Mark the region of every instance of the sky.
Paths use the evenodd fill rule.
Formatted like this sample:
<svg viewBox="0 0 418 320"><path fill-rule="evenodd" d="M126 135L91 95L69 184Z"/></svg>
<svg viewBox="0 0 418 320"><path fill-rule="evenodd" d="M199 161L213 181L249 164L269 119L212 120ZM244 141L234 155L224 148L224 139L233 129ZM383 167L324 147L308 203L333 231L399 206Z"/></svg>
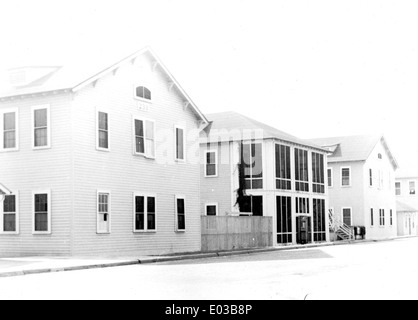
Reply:
<svg viewBox="0 0 418 320"><path fill-rule="evenodd" d="M418 132L417 128L418 93L418 1L356 0L321 0L309 1L289 0L210 0L95 1L1 0L0 5L0 70L25 65L60 65L68 61L80 61L88 56L100 59L106 57L113 63L146 46L151 46L191 98L205 114L226 111L236 111L301 138L310 138L365 134L384 134L393 153L402 169L418 171Z"/></svg>

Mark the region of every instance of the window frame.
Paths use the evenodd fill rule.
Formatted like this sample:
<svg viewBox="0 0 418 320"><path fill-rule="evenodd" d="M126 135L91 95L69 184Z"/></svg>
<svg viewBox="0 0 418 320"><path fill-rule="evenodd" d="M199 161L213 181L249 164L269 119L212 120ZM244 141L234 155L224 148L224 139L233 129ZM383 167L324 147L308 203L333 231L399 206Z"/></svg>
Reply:
<svg viewBox="0 0 418 320"><path fill-rule="evenodd" d="M157 194L153 193L135 192L133 194L133 233L137 233L141 234L146 233L156 233L157 231L157 214L158 210L157 205ZM144 197L144 230L137 230L136 227L136 197ZM148 226L148 198L154 198L155 214L154 212L155 218L155 228L153 229L149 229Z"/></svg>
<svg viewBox="0 0 418 320"><path fill-rule="evenodd" d="M327 184L328 188L333 188L334 186L334 177L333 168L328 167L327 170ZM329 171L332 174L328 175ZM328 183L331 182L331 185Z"/></svg>
<svg viewBox="0 0 418 320"><path fill-rule="evenodd" d="M148 103L152 104L152 90L148 87L144 85L140 84L136 85L133 85L133 95L134 99L139 101ZM143 87L145 89L149 90L151 99L149 99L137 96L137 88L140 88L138 87Z"/></svg>
<svg viewBox="0 0 418 320"><path fill-rule="evenodd" d="M329 181L325 182L325 158L324 154L312 151L311 153L311 157L312 179L312 193L319 195L327 193L325 191L325 184ZM314 181L318 178L323 181ZM318 164L317 162L319 162L319 166ZM322 165L321 167L321 163L322 161ZM309 167L308 165L308 169L309 171ZM308 179L309 181L309 176ZM319 187L319 192L318 190Z"/></svg>
<svg viewBox="0 0 418 320"><path fill-rule="evenodd" d="M374 208L370 208L370 227L373 228L375 227L375 223L373 222L375 222L374 215Z"/></svg>
<svg viewBox="0 0 418 320"><path fill-rule="evenodd" d="M401 196L402 194L402 183L400 182L396 182L395 180L395 195L397 196ZM399 183L399 189L397 186ZM398 193L399 190L399 195Z"/></svg>
<svg viewBox="0 0 418 320"><path fill-rule="evenodd" d="M175 125L174 128L174 158L176 162L180 162L185 163L187 158L186 156L187 154L186 135L186 127L182 125ZM183 130L183 159L177 157L177 150L178 152L177 145L177 129L179 129Z"/></svg>
<svg viewBox="0 0 418 320"><path fill-rule="evenodd" d="M17 192L10 194L4 196L15 196L15 213L14 211L15 217L15 231L4 231L4 215L7 214L11 214L9 213L4 213L4 201L1 203L0 208L0 235L19 235L20 233L20 229L19 208L19 193L17 190Z"/></svg>
<svg viewBox="0 0 418 320"><path fill-rule="evenodd" d="M293 160L294 162L294 180L295 186L294 190L297 192L303 192L307 193L311 192L310 187L310 171L309 173L310 164L312 161L309 150L300 147L295 147L293 150L294 156ZM302 157L303 159L306 152L306 174L307 176L305 181L304 177L300 177L305 172L305 168L303 168L303 164L305 164L305 161L300 161L299 154L301 151L303 155ZM306 189L307 186L307 190L301 190L304 189ZM301 164L302 162L302 168L300 164ZM299 180L297 177L299 176ZM313 181L312 176L311 179Z"/></svg>
<svg viewBox="0 0 418 320"><path fill-rule="evenodd" d="M142 117L134 116L133 115L132 121L132 125L133 147L133 154L136 156L140 156L144 157L148 159L156 159L156 121L152 119ZM143 123L144 137L143 135L144 143L144 153L137 152L136 149L136 121L142 121ZM148 152L147 143L147 139L150 140L150 139L148 139L146 133L147 129L147 122L149 122L153 123L153 135L154 155L152 155Z"/></svg>
<svg viewBox="0 0 418 320"><path fill-rule="evenodd" d="M208 213L207 208L210 206L214 206L216 209L216 214L213 216L219 216L219 212L218 209L219 207L218 202L207 202L209 203L205 203L205 216L209 216ZM214 215L209 215L212 216Z"/></svg>
<svg viewBox="0 0 418 320"><path fill-rule="evenodd" d="M240 213L245 215L258 216L265 216L264 196L264 195L261 194L260 193L256 194L248 194L244 196L244 199L249 200L250 210L251 211L243 211L242 212L243 208L240 208ZM262 215L258 214L257 210L254 210L255 206L254 205L254 198L261 200L260 205L261 203L261 207L259 207L261 210L261 214Z"/></svg>
<svg viewBox="0 0 418 320"><path fill-rule="evenodd" d="M293 205L292 196L286 195L275 195L275 216L276 222L272 229L276 231L275 235L277 244L287 245L291 245L294 241L295 236L293 222Z"/></svg>
<svg viewBox="0 0 418 320"><path fill-rule="evenodd" d="M341 210L341 215L342 221L345 225L344 218L344 210L350 210L350 220L351 224L347 226L352 227L353 221L353 216L352 207L342 207Z"/></svg>
<svg viewBox="0 0 418 320"><path fill-rule="evenodd" d="M408 183L409 191L409 195L416 195L416 182L413 180L409 180ZM412 193L411 184L412 183L414 184L414 188Z"/></svg>
<svg viewBox="0 0 418 320"><path fill-rule="evenodd" d="M187 229L186 221L187 213L187 205L186 196L184 195L175 195L175 232L180 233L185 233ZM184 229L180 229L179 226L179 221L178 204L178 200L183 200L184 202L184 212L185 227Z"/></svg>
<svg viewBox="0 0 418 320"><path fill-rule="evenodd" d="M379 170L378 180L379 178L378 185L378 190L383 190L384 188L384 172L383 170Z"/></svg>
<svg viewBox="0 0 418 320"><path fill-rule="evenodd" d="M347 166L345 167L341 167L340 171L341 177L341 184L340 184L342 188L348 188L352 186L352 173L351 166ZM349 171L349 184L347 185L343 185L343 171L344 169L348 169Z"/></svg>
<svg viewBox="0 0 418 320"><path fill-rule="evenodd" d="M313 208L311 208L310 197L298 196L296 196L295 199L295 213L297 216L302 215L307 215L307 216L311 215Z"/></svg>
<svg viewBox="0 0 418 320"><path fill-rule="evenodd" d="M374 180L373 173L373 169L371 168L369 168L369 187L373 188L372 187L374 186L374 183L373 178Z"/></svg>
<svg viewBox="0 0 418 320"><path fill-rule="evenodd" d="M32 234L35 235L51 235L52 233L52 205L51 190L49 189L44 189L46 190L41 190L33 191L32 194ZM47 214L48 222L47 227L48 225L48 230L46 231L36 231L35 228L35 220L36 222L35 216L36 212L35 211L35 197L36 195L40 195L42 194L46 194L47 196L47 202L48 210Z"/></svg>
<svg viewBox="0 0 418 320"><path fill-rule="evenodd" d="M217 178L218 176L218 161L219 163L218 156L218 150L214 149L208 149L210 150L205 150L205 160L204 173L204 177L207 178ZM215 163L213 164L211 163L210 165L215 165L215 175L208 175L207 172L207 166L210 164L207 162L208 158L207 157L209 153L215 153Z"/></svg>
<svg viewBox="0 0 418 320"><path fill-rule="evenodd" d="M385 209L379 209L379 227L384 228L386 224L385 213ZM383 225L382 223L383 221Z"/></svg>
<svg viewBox="0 0 418 320"><path fill-rule="evenodd" d="M19 109L17 108L9 108L0 111L0 133L1 131L0 140L0 152L9 152L18 151L19 149L19 134L20 130L19 125ZM4 132L5 134L4 126L5 128L4 119L4 115L9 113L15 113L15 147L13 148L5 148L4 143Z"/></svg>
<svg viewBox="0 0 418 320"><path fill-rule="evenodd" d="M293 184L292 181L292 150L291 146L281 143L275 143L274 151L275 153L275 189L283 191L292 191ZM289 178L277 177L280 176L277 165L279 162L281 168L281 158L280 156L284 154L281 152L281 148L285 149L284 165L284 169L285 175L289 175ZM278 184L280 186L281 183L283 183L287 186L284 188L278 188ZM288 153L288 160L287 157L287 151ZM279 153L277 152L278 150L279 147Z"/></svg>
<svg viewBox="0 0 418 320"><path fill-rule="evenodd" d="M318 198L312 198L312 230L314 242L325 242L327 237L327 233L329 222L328 220L327 222L326 202L325 198Z"/></svg>
<svg viewBox="0 0 418 320"><path fill-rule="evenodd" d="M50 149L51 147L51 121L50 104L46 104L44 105L40 105L31 107L31 126L32 134L31 132L32 138L32 149L35 150L39 150ZM47 111L47 144L44 146L35 146L36 137L35 136L35 111L39 110L43 110L44 109L48 110Z"/></svg>
<svg viewBox="0 0 418 320"><path fill-rule="evenodd" d="M105 152L109 152L111 151L110 144L110 113L105 109L97 108L96 111L96 124L95 128L96 132L96 150ZM100 132L99 124L100 126L100 120L99 113L103 113L107 114L107 141L108 147L106 148L100 147L99 130Z"/></svg>
<svg viewBox="0 0 418 320"><path fill-rule="evenodd" d="M393 227L393 209L390 209L389 212L390 213L389 220L389 226L392 227Z"/></svg>
<svg viewBox="0 0 418 320"><path fill-rule="evenodd" d="M111 197L111 191L109 190L97 190L96 197L96 234L100 234L103 235L107 234L111 234L111 229L112 223L111 225L112 217L112 211L111 202L112 204ZM108 222L109 226L108 231L105 231L99 230L99 215L101 214L99 210L99 197L102 193L104 196L104 194L108 195L108 204L107 202L108 208L107 212L108 216Z"/></svg>
<svg viewBox="0 0 418 320"><path fill-rule="evenodd" d="M251 187L246 189L248 190L252 190L256 191L259 190L263 190L265 187L265 175L266 173L264 165L265 157L264 151L265 147L263 141L255 140L251 140L247 141L242 141L241 145L243 149L245 145L250 147L250 162L251 164L255 163L255 159L258 157L253 157L252 155L253 149L253 145L255 149L257 144L261 146L261 156L260 154L261 162L261 177L255 177L253 173L253 167L249 166L250 174L248 178L247 178L245 172L244 175L245 184L250 183ZM254 182L254 180L261 180L261 188L253 188ZM243 159L245 164L241 164L244 166L244 173L246 169L245 165L249 165L247 164L245 163L245 159ZM242 154L244 154L244 151L242 151Z"/></svg>

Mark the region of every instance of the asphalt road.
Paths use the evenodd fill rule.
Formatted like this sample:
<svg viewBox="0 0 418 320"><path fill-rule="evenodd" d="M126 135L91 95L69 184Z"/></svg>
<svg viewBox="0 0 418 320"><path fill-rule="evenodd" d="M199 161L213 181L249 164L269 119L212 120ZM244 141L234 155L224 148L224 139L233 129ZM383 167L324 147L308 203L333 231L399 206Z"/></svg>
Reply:
<svg viewBox="0 0 418 320"><path fill-rule="evenodd" d="M195 299L210 300L307 299L374 299L418 299L418 277L416 276L418 268L418 237L391 241L274 252L155 264L44 274L6 278L0 278L0 299L138 299L143 300L168 299L172 300Z"/></svg>

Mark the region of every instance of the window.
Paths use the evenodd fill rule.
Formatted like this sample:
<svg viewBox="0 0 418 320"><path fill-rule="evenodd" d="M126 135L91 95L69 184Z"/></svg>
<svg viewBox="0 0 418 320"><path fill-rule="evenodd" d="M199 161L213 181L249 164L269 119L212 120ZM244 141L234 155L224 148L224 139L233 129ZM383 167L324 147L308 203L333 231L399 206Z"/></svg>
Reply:
<svg viewBox="0 0 418 320"><path fill-rule="evenodd" d="M351 168L347 167L345 168L341 168L341 184L343 187L346 186L351 186Z"/></svg>
<svg viewBox="0 0 418 320"><path fill-rule="evenodd" d="M295 182L296 191L302 191L309 192L308 173L308 152L305 150L303 150L295 148L295 174L296 184Z"/></svg>
<svg viewBox="0 0 418 320"><path fill-rule="evenodd" d="M138 98L147 100L151 100L151 91L147 88L143 86L139 86L135 88L135 97Z"/></svg>
<svg viewBox="0 0 418 320"><path fill-rule="evenodd" d="M206 204L206 215L209 216L217 216L217 212L218 208L217 210L218 205L217 203L215 204L216 203L212 203L210 204Z"/></svg>
<svg viewBox="0 0 418 320"><path fill-rule="evenodd" d="M216 150L207 150L205 154L205 177L217 177L218 175L218 155Z"/></svg>
<svg viewBox="0 0 418 320"><path fill-rule="evenodd" d="M244 196L243 206L242 204L241 212L246 213L250 213L254 216L263 216L263 197L261 196L255 196L252 195L248 196Z"/></svg>
<svg viewBox="0 0 418 320"><path fill-rule="evenodd" d="M18 208L17 195L14 194L10 195L6 195L4 199L2 207L0 209L0 233L10 233L15 234L19 233L18 218Z"/></svg>
<svg viewBox="0 0 418 320"><path fill-rule="evenodd" d="M379 220L380 226L384 226L385 224L385 213L384 209L379 209Z"/></svg>
<svg viewBox="0 0 418 320"><path fill-rule="evenodd" d="M415 181L410 181L409 184L409 191L410 195L415 195Z"/></svg>
<svg viewBox="0 0 418 320"><path fill-rule="evenodd" d="M1 132L0 151L13 151L18 150L18 113L16 108L12 110L5 110L0 113L0 128Z"/></svg>
<svg viewBox="0 0 418 320"><path fill-rule="evenodd" d="M378 155L378 159L382 160L383 158L382 154L380 152Z"/></svg>
<svg viewBox="0 0 418 320"><path fill-rule="evenodd" d="M325 205L325 200L321 199L313 199L313 212L314 234L314 241L317 242L322 242L326 241L326 226Z"/></svg>
<svg viewBox="0 0 418 320"><path fill-rule="evenodd" d="M290 147L288 146L276 144L275 146L276 168L276 189L285 190L291 190L291 170L290 151Z"/></svg>
<svg viewBox="0 0 418 320"><path fill-rule="evenodd" d="M134 142L135 140L134 154L138 155L142 155L151 158L155 158L155 125L154 121L150 120L146 120L134 118Z"/></svg>
<svg viewBox="0 0 418 320"><path fill-rule="evenodd" d="M369 169L369 186L372 187L373 185L373 170L371 169Z"/></svg>
<svg viewBox="0 0 418 320"><path fill-rule="evenodd" d="M312 165L313 187L313 192L316 193L325 193L324 169L324 155L312 152Z"/></svg>
<svg viewBox="0 0 418 320"><path fill-rule="evenodd" d="M97 131L98 129L97 136L97 148L100 150L108 150L109 148L109 124L108 113L103 112L99 111L97 117L98 115L97 127L98 125Z"/></svg>
<svg viewBox="0 0 418 320"><path fill-rule="evenodd" d="M33 148L35 149L50 148L50 106L40 106L32 108L33 114Z"/></svg>
<svg viewBox="0 0 418 320"><path fill-rule="evenodd" d="M374 224L374 210L372 207L370 210L370 224L373 228Z"/></svg>
<svg viewBox="0 0 418 320"><path fill-rule="evenodd" d="M352 217L351 208L344 208L342 209L343 219L343 223L348 226L352 226Z"/></svg>
<svg viewBox="0 0 418 320"><path fill-rule="evenodd" d="M185 160L185 144L186 146L185 139L185 132L184 128L179 127L175 127L175 144L176 148L175 152L176 156L176 160Z"/></svg>
<svg viewBox="0 0 418 320"><path fill-rule="evenodd" d="M111 215L110 202L110 192L103 192L99 191L98 193L97 206L97 233L101 234L110 233L111 231L110 220L111 218L110 213Z"/></svg>
<svg viewBox="0 0 418 320"><path fill-rule="evenodd" d="M333 170L332 168L328 168L327 170L328 186L329 187L333 187Z"/></svg>
<svg viewBox="0 0 418 320"><path fill-rule="evenodd" d="M33 197L34 205L33 230L34 234L51 234L51 198L50 191L46 191L44 192L40 192L34 193Z"/></svg>
<svg viewBox="0 0 418 320"><path fill-rule="evenodd" d="M297 197L296 199L295 197L296 203L296 213L299 214L309 214L310 212L309 198L301 198Z"/></svg>
<svg viewBox="0 0 418 320"><path fill-rule="evenodd" d="M263 173L262 150L262 143L252 143L250 144L243 144L243 157L244 165L245 185L246 189L263 189Z"/></svg>
<svg viewBox="0 0 418 320"><path fill-rule="evenodd" d="M379 183L378 187L380 190L384 188L384 174L382 170L379 170Z"/></svg>
<svg viewBox="0 0 418 320"><path fill-rule="evenodd" d="M282 244L293 243L292 230L292 210L291 205L292 201L291 197L278 196L276 197L277 225L277 243Z"/></svg>
<svg viewBox="0 0 418 320"><path fill-rule="evenodd" d="M156 229L156 197L153 195L148 195L134 194L134 208L135 212L134 217L134 232L155 231Z"/></svg>
<svg viewBox="0 0 418 320"><path fill-rule="evenodd" d="M401 183L399 182L395 182L395 192L397 196L400 196L401 194Z"/></svg>
<svg viewBox="0 0 418 320"><path fill-rule="evenodd" d="M390 226L393 226L393 211L394 210L390 209Z"/></svg>
<svg viewBox="0 0 418 320"><path fill-rule="evenodd" d="M176 216L177 221L176 225L177 231L185 231L186 229L186 215L185 198L180 196L177 196L176 199Z"/></svg>

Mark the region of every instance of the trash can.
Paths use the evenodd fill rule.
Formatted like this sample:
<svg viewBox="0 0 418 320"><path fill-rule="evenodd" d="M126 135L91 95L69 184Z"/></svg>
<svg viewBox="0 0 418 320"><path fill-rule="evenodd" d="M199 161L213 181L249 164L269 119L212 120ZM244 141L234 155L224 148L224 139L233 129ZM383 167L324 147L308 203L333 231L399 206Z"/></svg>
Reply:
<svg viewBox="0 0 418 320"><path fill-rule="evenodd" d="M365 239L366 232L366 228L363 226L354 226L354 235L356 240L363 239Z"/></svg>

